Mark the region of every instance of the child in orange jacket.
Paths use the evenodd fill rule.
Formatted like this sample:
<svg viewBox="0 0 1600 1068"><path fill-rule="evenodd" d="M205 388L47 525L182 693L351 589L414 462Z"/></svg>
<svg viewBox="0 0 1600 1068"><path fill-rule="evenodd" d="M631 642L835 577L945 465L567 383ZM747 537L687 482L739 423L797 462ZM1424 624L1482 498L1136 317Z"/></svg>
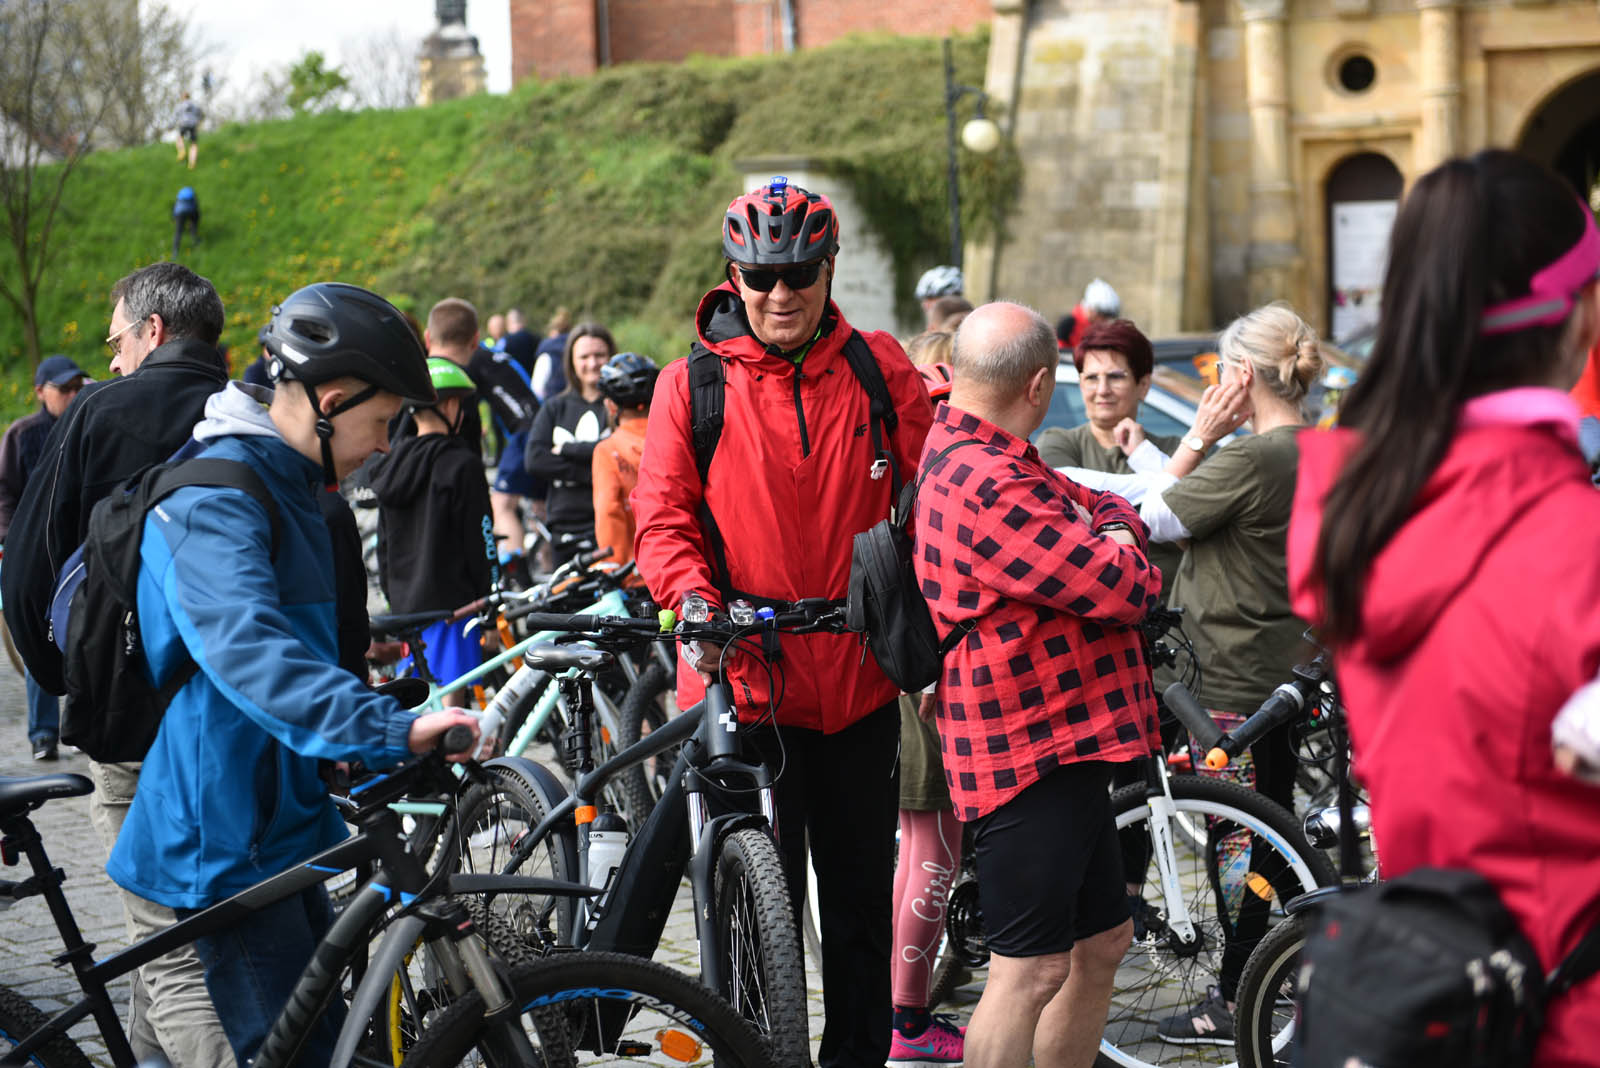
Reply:
<svg viewBox="0 0 1600 1068"><path fill-rule="evenodd" d="M659 370L653 361L634 352L624 352L612 357L602 369L599 385L614 429L611 435L596 443L592 460L593 494L596 548L613 550L606 562L619 567L632 560L636 524L629 497L637 483L650 403Z"/></svg>

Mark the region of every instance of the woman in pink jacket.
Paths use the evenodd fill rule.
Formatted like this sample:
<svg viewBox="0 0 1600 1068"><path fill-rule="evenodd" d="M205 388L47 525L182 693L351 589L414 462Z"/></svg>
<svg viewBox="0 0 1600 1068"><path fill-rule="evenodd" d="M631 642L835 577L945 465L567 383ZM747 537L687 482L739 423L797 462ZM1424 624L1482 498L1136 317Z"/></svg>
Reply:
<svg viewBox="0 0 1600 1068"><path fill-rule="evenodd" d="M1600 915L1600 788L1564 775L1552 761L1551 724L1563 701L1600 669L1600 502L1577 444L1578 409L1568 395L1600 330L1600 234L1588 207L1565 182L1533 162L1508 152L1492 151L1448 162L1418 180L1395 221L1378 335L1370 362L1341 412L1341 431L1303 433L1296 503L1289 539L1290 580L1296 613L1315 622L1334 647L1360 773L1369 789L1384 874L1392 878L1420 866L1471 867L1492 881L1548 969L1566 955ZM1592 978L1552 1002L1535 1063L1542 1068L1594 1063L1600 1024L1600 979Z"/></svg>

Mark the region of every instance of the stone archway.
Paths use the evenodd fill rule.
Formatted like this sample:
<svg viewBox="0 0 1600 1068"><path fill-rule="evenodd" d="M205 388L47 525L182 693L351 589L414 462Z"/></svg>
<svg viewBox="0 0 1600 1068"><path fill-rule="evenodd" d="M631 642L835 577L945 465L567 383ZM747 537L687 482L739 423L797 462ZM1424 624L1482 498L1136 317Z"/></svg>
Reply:
<svg viewBox="0 0 1600 1068"><path fill-rule="evenodd" d="M1594 69L1573 79L1551 94L1532 113L1524 125L1517 142L1519 150L1547 164L1565 177L1593 203L1595 192L1600 183L1600 69Z"/></svg>

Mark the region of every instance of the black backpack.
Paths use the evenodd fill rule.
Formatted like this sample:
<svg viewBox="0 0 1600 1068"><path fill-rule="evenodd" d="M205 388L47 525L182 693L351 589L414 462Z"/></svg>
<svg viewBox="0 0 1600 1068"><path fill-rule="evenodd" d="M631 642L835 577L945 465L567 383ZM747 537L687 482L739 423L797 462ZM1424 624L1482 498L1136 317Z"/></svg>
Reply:
<svg viewBox="0 0 1600 1068"><path fill-rule="evenodd" d="M843 348L843 356L869 398L869 423L874 460L871 478L890 477L890 502L894 501L902 489L901 476L892 450L888 446L889 437L898 426L898 415L881 369L867 344L858 331L852 331ZM704 485L723 428L726 377L722 358L696 341L687 357L691 424L697 470ZM758 606L782 603L758 594L733 588L727 564L725 542L703 496L699 509L701 526L706 535L717 585L726 605L734 598L743 598Z"/></svg>
<svg viewBox="0 0 1600 1068"><path fill-rule="evenodd" d="M54 633L64 636L64 669L67 693L60 724L60 739L102 762L142 761L154 740L167 705L198 668L191 659L158 689L149 683L137 610L137 584L146 512L171 493L188 486L220 486L246 491L266 509L271 527L272 556L276 557L280 534L280 517L269 491L254 470L244 463L205 457L155 465L94 505L85 541L64 566L51 606Z"/></svg>
<svg viewBox="0 0 1600 1068"><path fill-rule="evenodd" d="M1318 902L1308 919L1306 943L1297 982L1298 1010L1293 1063L1299 1068L1345 1068L1353 1063L1378 1068L1520 1068L1531 1063L1548 1002L1600 969L1600 925L1591 928L1575 949L1546 977L1538 957L1490 882L1468 869L1419 868L1388 882L1346 890ZM1359 874L1348 785L1341 785L1341 867L1347 877Z"/></svg>
<svg viewBox="0 0 1600 1068"><path fill-rule="evenodd" d="M854 538L846 613L848 627L861 634L884 674L905 692L916 693L937 680L944 655L976 625L971 621L958 625L941 641L913 567L914 543L907 529L915 510L917 494L928 472L951 452L966 445L983 444L973 438L952 443L929 460L916 482L905 485L893 514Z"/></svg>

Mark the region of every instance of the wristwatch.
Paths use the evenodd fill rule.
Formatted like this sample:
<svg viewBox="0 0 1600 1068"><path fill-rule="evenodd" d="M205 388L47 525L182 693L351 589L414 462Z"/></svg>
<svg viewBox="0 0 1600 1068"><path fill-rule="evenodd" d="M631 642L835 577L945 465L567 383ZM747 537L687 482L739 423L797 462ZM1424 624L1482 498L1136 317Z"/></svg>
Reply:
<svg viewBox="0 0 1600 1068"><path fill-rule="evenodd" d="M1181 444L1199 453L1204 454L1207 449L1204 439L1198 435L1190 435L1185 437L1181 440Z"/></svg>

